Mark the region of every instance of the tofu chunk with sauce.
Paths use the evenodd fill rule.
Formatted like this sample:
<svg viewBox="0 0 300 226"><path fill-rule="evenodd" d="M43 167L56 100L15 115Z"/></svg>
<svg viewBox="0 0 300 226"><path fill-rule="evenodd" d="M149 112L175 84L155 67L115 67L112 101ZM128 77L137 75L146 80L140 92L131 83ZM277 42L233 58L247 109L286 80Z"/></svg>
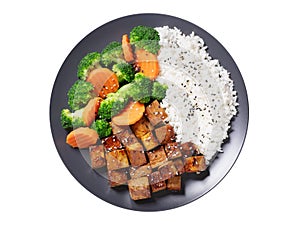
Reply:
<svg viewBox="0 0 300 226"><path fill-rule="evenodd" d="M176 191L180 191L181 189L181 176L175 176L167 180L167 189L169 190Z"/></svg>
<svg viewBox="0 0 300 226"><path fill-rule="evenodd" d="M131 167L129 168L129 172L130 176L132 179L141 177L146 176L148 177L152 172L152 168L151 168L150 164L148 164L138 167Z"/></svg>
<svg viewBox="0 0 300 226"><path fill-rule="evenodd" d="M164 125L160 127L155 129L155 133L158 141L160 144L166 144L172 142L173 142L177 139L176 138L175 134L174 129L171 125L167 124Z"/></svg>
<svg viewBox="0 0 300 226"><path fill-rule="evenodd" d="M182 155L182 154L180 150L180 146L177 142L173 142L171 143L167 143L164 147L166 153L169 160L170 158L170 160L175 159L183 156Z"/></svg>
<svg viewBox="0 0 300 226"><path fill-rule="evenodd" d="M160 145L160 144L157 140L153 133L154 132L148 132L148 133L141 137L141 140L146 150L148 151L153 149Z"/></svg>
<svg viewBox="0 0 300 226"><path fill-rule="evenodd" d="M175 176L177 172L177 170L173 162L174 161L167 161L167 162L160 166L159 166L158 170L160 173L163 180L166 180L171 178Z"/></svg>
<svg viewBox="0 0 300 226"><path fill-rule="evenodd" d="M143 137L144 135L152 131L153 129L153 127L149 121L146 117L142 117L139 121L132 125L131 128L136 137L139 138Z"/></svg>
<svg viewBox="0 0 300 226"><path fill-rule="evenodd" d="M154 150L147 152L146 151L151 167L154 168L155 168L161 165L167 161L167 157L164 150L163 146L160 146L160 147Z"/></svg>
<svg viewBox="0 0 300 226"><path fill-rule="evenodd" d="M111 187L114 187L127 184L128 178L128 171L127 173L126 169L118 169L120 170L116 170L108 171L108 179Z"/></svg>
<svg viewBox="0 0 300 226"><path fill-rule="evenodd" d="M148 119L153 126L155 126L164 121L167 117L168 116L166 112L165 113L165 109L160 107L159 102L156 100L155 100L147 106L145 110L146 114L145 114Z"/></svg>
<svg viewBox="0 0 300 226"><path fill-rule="evenodd" d="M152 192L157 192L163 190L167 189L166 188L166 182L163 180L161 175L159 171L156 171L152 173L149 176L149 184L150 182Z"/></svg>
<svg viewBox="0 0 300 226"><path fill-rule="evenodd" d="M129 166L129 164L126 153L124 149L119 149L121 150L114 150L106 153L106 157L107 167L108 171L116 170L118 169L125 168Z"/></svg>
<svg viewBox="0 0 300 226"><path fill-rule="evenodd" d="M147 163L146 154L145 156L144 147L138 142L127 146L126 147L126 152L127 154L131 165L134 166L134 167L143 165Z"/></svg>
<svg viewBox="0 0 300 226"><path fill-rule="evenodd" d="M145 176L143 177L142 177L131 179L128 182L128 186L129 192L131 199L135 200L139 200L144 199L151 198L150 184L149 183L148 178L149 177Z"/></svg>
<svg viewBox="0 0 300 226"><path fill-rule="evenodd" d="M103 145L94 145L96 146L91 146L89 149L89 153L91 162L91 166L93 169L97 169L102 167L106 165L105 158L105 149Z"/></svg>
<svg viewBox="0 0 300 226"><path fill-rule="evenodd" d="M204 156L193 156L185 158L184 168L185 172L190 173L200 172L206 170L206 165Z"/></svg>

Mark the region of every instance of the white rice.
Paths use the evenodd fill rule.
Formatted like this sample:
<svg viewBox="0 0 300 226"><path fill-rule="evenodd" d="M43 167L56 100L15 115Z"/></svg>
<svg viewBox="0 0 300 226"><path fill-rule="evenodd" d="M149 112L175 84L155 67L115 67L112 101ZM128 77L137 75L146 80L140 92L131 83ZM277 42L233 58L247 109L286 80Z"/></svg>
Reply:
<svg viewBox="0 0 300 226"><path fill-rule="evenodd" d="M234 91L233 82L229 76L229 72L221 66L217 59L212 59L209 55L202 39L193 33L189 35L185 35L177 28L172 29L166 26L156 28L160 35L160 42L161 48L158 57L161 72L158 81L168 85L167 95L163 100L161 105L165 108L168 115L167 121L173 126L177 135L177 142L184 142L190 141L198 145L201 151L205 156L207 160L207 164L211 163L218 152L222 151L221 146L223 142L228 136L228 131L230 127L230 122L233 116L237 113L236 106L238 105L236 91Z"/></svg>

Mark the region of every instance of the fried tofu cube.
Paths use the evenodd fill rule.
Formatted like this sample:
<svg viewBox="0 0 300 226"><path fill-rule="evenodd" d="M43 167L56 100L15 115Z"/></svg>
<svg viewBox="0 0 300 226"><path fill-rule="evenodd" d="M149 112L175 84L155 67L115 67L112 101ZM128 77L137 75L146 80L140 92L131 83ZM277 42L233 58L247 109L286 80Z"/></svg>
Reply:
<svg viewBox="0 0 300 226"><path fill-rule="evenodd" d="M151 167L154 168L155 168L161 165L167 161L167 157L164 150L163 146L160 146L160 147L154 150L147 152L146 151Z"/></svg>
<svg viewBox="0 0 300 226"><path fill-rule="evenodd" d="M199 149L197 145L191 142L185 142L180 145L180 149L182 153L183 156L185 157L189 157L193 155L197 155L200 154L200 153Z"/></svg>
<svg viewBox="0 0 300 226"><path fill-rule="evenodd" d="M165 111L165 109L160 107L159 102L156 100L155 99L152 103L147 106L145 110L146 114L145 114L152 125L155 126L162 122L166 119L168 115L167 114Z"/></svg>
<svg viewBox="0 0 300 226"><path fill-rule="evenodd" d="M149 185L148 177L145 176L143 177L131 179L128 182L128 186L130 197L134 200L139 200L144 199L151 198L150 183Z"/></svg>
<svg viewBox="0 0 300 226"><path fill-rule="evenodd" d="M89 153L91 161L91 166L93 169L97 169L102 167L106 165L105 158L105 150L103 145L94 145L96 146L91 146L89 150Z"/></svg>
<svg viewBox="0 0 300 226"><path fill-rule="evenodd" d="M170 142L174 142L176 139L176 138L175 134L174 129L171 125L167 124L164 125L160 127L155 129L155 132L157 139L158 140L160 144L166 144Z"/></svg>
<svg viewBox="0 0 300 226"><path fill-rule="evenodd" d="M148 151L153 149L160 145L156 138L152 132L148 132L148 133L141 137L141 140L146 150Z"/></svg>
<svg viewBox="0 0 300 226"><path fill-rule="evenodd" d="M149 184L150 182L152 192L157 192L163 190L167 189L166 188L166 182L163 180L162 179L161 175L159 171L156 171L152 173L149 176Z"/></svg>
<svg viewBox="0 0 300 226"><path fill-rule="evenodd" d="M181 176L175 176L167 180L167 189L169 190L176 191L180 191L181 189Z"/></svg>
<svg viewBox="0 0 300 226"><path fill-rule="evenodd" d="M117 137L118 136L113 135L108 137L107 137L103 139L102 138L102 142L105 148L109 151L113 150L122 149L123 147L120 141Z"/></svg>
<svg viewBox="0 0 300 226"><path fill-rule="evenodd" d="M127 126L123 126L117 125L112 122L111 121L112 130L113 134L118 134L126 130L130 130L130 127L126 125Z"/></svg>
<svg viewBox="0 0 300 226"><path fill-rule="evenodd" d="M136 136L138 138L140 138L149 132L153 130L153 127L146 117L142 117L139 121L132 125L131 128L133 132Z"/></svg>
<svg viewBox="0 0 300 226"><path fill-rule="evenodd" d="M132 132L131 130L125 130L121 132L122 133L116 134L116 135L121 142L125 147L131 145L135 143L138 143L138 139L136 137Z"/></svg>
<svg viewBox="0 0 300 226"><path fill-rule="evenodd" d="M114 187L126 184L128 180L128 172L124 169L119 169L121 170L116 170L108 171L108 179L111 187Z"/></svg>
<svg viewBox="0 0 300 226"><path fill-rule="evenodd" d="M147 163L147 161L143 146L138 142L133 144L126 146L126 151L131 165L134 166L139 166L143 165Z"/></svg>
<svg viewBox="0 0 300 226"><path fill-rule="evenodd" d="M161 175L163 180L166 180L170 178L175 176L177 172L177 170L173 162L174 161L167 161L167 162L160 166L159 165L158 171L159 171Z"/></svg>
<svg viewBox="0 0 300 226"><path fill-rule="evenodd" d="M148 177L152 172L152 168L151 168L150 164L148 164L138 167L130 167L129 170L130 176L132 179L141 177L146 176Z"/></svg>
<svg viewBox="0 0 300 226"><path fill-rule="evenodd" d="M183 156L182 155L182 154L180 150L180 146L177 142L173 142L171 143L167 143L164 147L165 151L167 155L168 159L175 159Z"/></svg>
<svg viewBox="0 0 300 226"><path fill-rule="evenodd" d="M124 149L119 149L121 150L114 150L106 153L106 157L107 167L108 171L116 170L118 169L125 168L129 166L129 164L126 153Z"/></svg>
<svg viewBox="0 0 300 226"><path fill-rule="evenodd" d="M192 157L185 158L184 168L185 172L189 173L200 172L205 170L207 166L206 165L204 156L190 156Z"/></svg>
<svg viewBox="0 0 300 226"><path fill-rule="evenodd" d="M184 173L185 172L184 168L184 164L181 158L179 158L174 160L173 159L174 166L175 164L176 170L177 170L176 175L180 175Z"/></svg>

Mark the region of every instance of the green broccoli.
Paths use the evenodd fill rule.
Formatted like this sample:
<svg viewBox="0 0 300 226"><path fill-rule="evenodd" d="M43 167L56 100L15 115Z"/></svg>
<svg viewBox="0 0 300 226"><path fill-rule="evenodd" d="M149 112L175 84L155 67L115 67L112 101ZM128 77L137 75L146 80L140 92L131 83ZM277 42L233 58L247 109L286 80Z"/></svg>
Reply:
<svg viewBox="0 0 300 226"><path fill-rule="evenodd" d="M125 62L123 55L123 52L122 47L120 42L118 42L114 41L110 43L102 50L100 58L101 63L107 67L108 66L113 63L116 63Z"/></svg>
<svg viewBox="0 0 300 226"><path fill-rule="evenodd" d="M127 63L123 62L113 65L112 69L116 74L120 83L125 81L127 82L131 82L134 78L135 71L134 70L133 66Z"/></svg>
<svg viewBox="0 0 300 226"><path fill-rule="evenodd" d="M112 129L110 123L106 121L101 119L98 119L92 123L91 128L95 130L98 134L100 138L106 137L110 135L112 131Z"/></svg>
<svg viewBox="0 0 300 226"><path fill-rule="evenodd" d="M102 101L99 108L98 113L100 119L105 119L109 120L115 115L119 113L126 105L128 101L128 98L124 97L118 93L111 93L107 95L107 98Z"/></svg>
<svg viewBox="0 0 300 226"><path fill-rule="evenodd" d="M155 54L157 54L160 48L159 42L160 40L159 33L154 28L140 25L133 28L130 33L130 43L135 45L136 47L144 49L149 52Z"/></svg>
<svg viewBox="0 0 300 226"><path fill-rule="evenodd" d="M86 80L86 79L88 75L93 69L101 67L100 64L100 53L96 52L91 52L93 53L89 53L84 57L82 58L78 66L78 68L77 75L79 79Z"/></svg>
<svg viewBox="0 0 300 226"><path fill-rule="evenodd" d="M130 89L129 94L131 96L134 101L141 101L142 103L146 103L150 101L152 86L153 82L148 78L146 77L141 73L137 73L132 83L131 82L132 86Z"/></svg>
<svg viewBox="0 0 300 226"><path fill-rule="evenodd" d="M152 94L151 96L152 98L160 101L164 98L165 98L167 89L168 89L168 86L160 83L157 81L156 80L153 84L152 90Z"/></svg>
<svg viewBox="0 0 300 226"><path fill-rule="evenodd" d="M86 125L82 119L82 113L83 109L78 110L73 113L68 109L63 109L61 112L60 121L61 119L61 124L64 129L71 129L81 127Z"/></svg>
<svg viewBox="0 0 300 226"><path fill-rule="evenodd" d="M72 111L73 110L74 111L79 109L85 106L91 98L93 98L95 94L93 92L94 88L92 84L88 82L81 80L77 80L72 86L69 90L67 94L68 98L68 103Z"/></svg>

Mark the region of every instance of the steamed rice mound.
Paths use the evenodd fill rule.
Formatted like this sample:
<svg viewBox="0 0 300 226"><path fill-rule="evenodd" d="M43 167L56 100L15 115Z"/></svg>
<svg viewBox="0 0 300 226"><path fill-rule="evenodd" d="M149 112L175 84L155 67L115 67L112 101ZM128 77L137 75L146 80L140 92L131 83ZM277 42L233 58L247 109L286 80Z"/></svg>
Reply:
<svg viewBox="0 0 300 226"><path fill-rule="evenodd" d="M157 80L160 82L168 85L167 95L163 100L161 106L165 108L168 114L167 120L174 128L177 134L177 141L185 142L190 141L198 145L205 156L207 160L207 164L211 163L218 152L222 151L221 147L223 142L228 136L228 132L231 120L237 113L237 94L234 90L234 85L227 70L222 67L217 59L212 59L206 50L207 48L201 38L193 33L186 35L176 28L170 28L165 26L156 28L160 36L160 42L161 48L158 57L161 72Z"/></svg>

